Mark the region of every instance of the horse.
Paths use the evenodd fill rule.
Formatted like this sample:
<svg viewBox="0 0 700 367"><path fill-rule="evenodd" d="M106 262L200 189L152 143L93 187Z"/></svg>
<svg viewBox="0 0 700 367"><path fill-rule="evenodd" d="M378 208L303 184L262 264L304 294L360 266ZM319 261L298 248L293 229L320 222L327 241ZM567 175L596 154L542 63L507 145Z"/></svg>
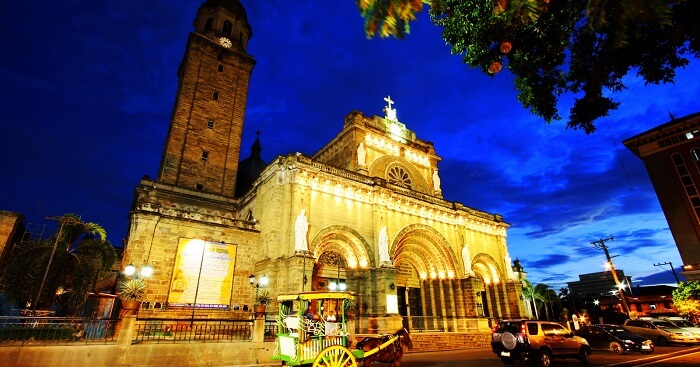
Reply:
<svg viewBox="0 0 700 367"><path fill-rule="evenodd" d="M370 351L379 347L387 342L392 338L398 336L393 342L380 350L376 353L362 359L363 367L368 367L372 362L389 363L391 367L400 367L403 353L403 347L410 349L413 347L409 331L405 327L392 334L385 334L374 337L366 337L357 343L356 347L366 352Z"/></svg>

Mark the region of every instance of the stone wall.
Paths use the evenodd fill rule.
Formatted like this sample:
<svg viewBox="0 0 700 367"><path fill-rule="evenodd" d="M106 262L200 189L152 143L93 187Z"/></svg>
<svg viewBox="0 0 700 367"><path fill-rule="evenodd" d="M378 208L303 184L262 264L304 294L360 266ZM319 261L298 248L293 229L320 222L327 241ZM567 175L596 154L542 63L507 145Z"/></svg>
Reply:
<svg viewBox="0 0 700 367"><path fill-rule="evenodd" d="M122 346L112 345L83 345L0 347L0 366L27 367L65 367L88 366L134 367L177 367L280 366L280 362L274 362L269 359L275 348L275 342L265 342L201 343L158 344L138 344ZM477 348L488 348L490 344L490 335L486 333L411 333L413 347L408 353L444 351ZM369 335L356 335L357 341Z"/></svg>
<svg viewBox="0 0 700 367"><path fill-rule="evenodd" d="M188 343L166 344L141 344L124 346L110 345L80 345L21 347L0 347L0 366L27 367L66 367L89 366L132 367L213 367L236 366L279 366L279 363L271 363L270 358L275 346L273 342L254 343L250 342L241 342L237 343Z"/></svg>

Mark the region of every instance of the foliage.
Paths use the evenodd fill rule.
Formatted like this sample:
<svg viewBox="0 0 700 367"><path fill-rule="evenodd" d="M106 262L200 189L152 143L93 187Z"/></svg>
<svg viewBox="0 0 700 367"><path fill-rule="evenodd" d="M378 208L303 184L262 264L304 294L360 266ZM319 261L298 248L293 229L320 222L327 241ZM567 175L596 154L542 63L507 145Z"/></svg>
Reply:
<svg viewBox="0 0 700 367"><path fill-rule="evenodd" d="M93 290L96 279L103 273L109 271L117 258L114 248L106 238L106 231L99 224L82 222L77 214L66 214L60 217L57 231L50 238L26 242L16 246L0 278L0 283L7 297L21 305L36 302L40 287L41 291L36 309L47 309L58 302L70 313L76 312L85 302L89 292Z"/></svg>
<svg viewBox="0 0 700 367"><path fill-rule="evenodd" d="M353 298L347 299L344 301L344 305L345 316L347 320L353 320L355 317L356 312L357 314L357 307L356 300L353 296Z"/></svg>
<svg viewBox="0 0 700 367"><path fill-rule="evenodd" d="M394 36L398 38L404 38L406 34L410 33L410 22L416 19L415 14L421 10L424 3L429 5L431 0L357 0L357 3L365 20L365 31L368 38L372 37L378 33L382 37Z"/></svg>
<svg viewBox="0 0 700 367"><path fill-rule="evenodd" d="M272 303L273 299L270 290L265 289L261 291L260 291L256 294L255 301L256 304L263 305L267 306L268 305Z"/></svg>
<svg viewBox="0 0 700 367"><path fill-rule="evenodd" d="M700 281L688 281L686 282L681 282L677 288L672 293L674 305L675 307L681 315L687 317L697 323L700 319Z"/></svg>
<svg viewBox="0 0 700 367"><path fill-rule="evenodd" d="M569 113L568 127L591 133L595 131L594 121L619 107L620 103L607 96L626 89L622 79L630 72L634 72L647 83L659 84L673 82L676 76L675 69L689 65L687 57L700 57L700 2L687 0L566 0L560 1L538 0L358 0L358 5L365 20L365 31L369 38L374 36L402 38L410 29L408 24L422 8L422 3L431 4L430 14L433 24L443 29L442 36L454 55L463 55L462 62L492 76L505 65L514 76L515 88L519 91L518 99L523 106L549 123L561 119L557 105L559 96L568 91L576 97Z"/></svg>
<svg viewBox="0 0 700 367"><path fill-rule="evenodd" d="M123 300L141 300L144 295L145 295L147 287L146 281L144 279L136 278L128 278L120 281L117 291L117 295Z"/></svg>
<svg viewBox="0 0 700 367"><path fill-rule="evenodd" d="M523 297L529 301L531 301L534 310L535 318L539 319L536 302L535 300L537 299L535 287L532 283L525 279L522 280L523 286Z"/></svg>
<svg viewBox="0 0 700 367"><path fill-rule="evenodd" d="M569 310L566 308L562 308L560 313L559 316L559 321L562 322L567 322L569 319Z"/></svg>

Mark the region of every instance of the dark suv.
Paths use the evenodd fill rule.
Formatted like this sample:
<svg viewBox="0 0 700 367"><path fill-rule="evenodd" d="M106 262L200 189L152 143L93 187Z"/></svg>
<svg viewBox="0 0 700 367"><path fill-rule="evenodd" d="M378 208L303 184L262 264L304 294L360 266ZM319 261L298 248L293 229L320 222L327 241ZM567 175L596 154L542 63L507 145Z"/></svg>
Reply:
<svg viewBox="0 0 700 367"><path fill-rule="evenodd" d="M560 324L554 322L531 320L503 320L493 329L491 346L494 353L506 364L511 364L515 359L536 361L539 365L545 367L549 366L554 358L575 358L580 360L582 364L588 364L591 352L591 348L586 340L577 336Z"/></svg>

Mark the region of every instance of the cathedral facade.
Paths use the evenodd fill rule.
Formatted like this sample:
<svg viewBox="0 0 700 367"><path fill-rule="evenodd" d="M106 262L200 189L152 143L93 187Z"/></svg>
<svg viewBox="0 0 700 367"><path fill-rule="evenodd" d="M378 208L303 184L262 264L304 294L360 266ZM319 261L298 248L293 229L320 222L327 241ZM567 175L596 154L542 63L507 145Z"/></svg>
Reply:
<svg viewBox="0 0 700 367"><path fill-rule="evenodd" d="M252 33L244 7L236 0L208 0L199 8L179 72L179 86L158 178L144 177L136 189L123 263L154 268L140 313L141 317L249 317L257 292L270 292L273 297L281 293L346 289L355 293L360 332L386 331L396 325L455 331L483 329L489 318L521 317L526 314L522 298L521 272L513 271L506 240L507 224L501 217L443 199L438 168L439 158L432 143L420 139L399 120L391 98L385 98L384 116L367 116L355 110L344 118L341 131L312 157L296 153L279 156L267 165L260 158L260 141L256 140L249 158L240 161L241 140L248 86L255 60L245 50ZM263 275L270 283L259 283Z"/></svg>

